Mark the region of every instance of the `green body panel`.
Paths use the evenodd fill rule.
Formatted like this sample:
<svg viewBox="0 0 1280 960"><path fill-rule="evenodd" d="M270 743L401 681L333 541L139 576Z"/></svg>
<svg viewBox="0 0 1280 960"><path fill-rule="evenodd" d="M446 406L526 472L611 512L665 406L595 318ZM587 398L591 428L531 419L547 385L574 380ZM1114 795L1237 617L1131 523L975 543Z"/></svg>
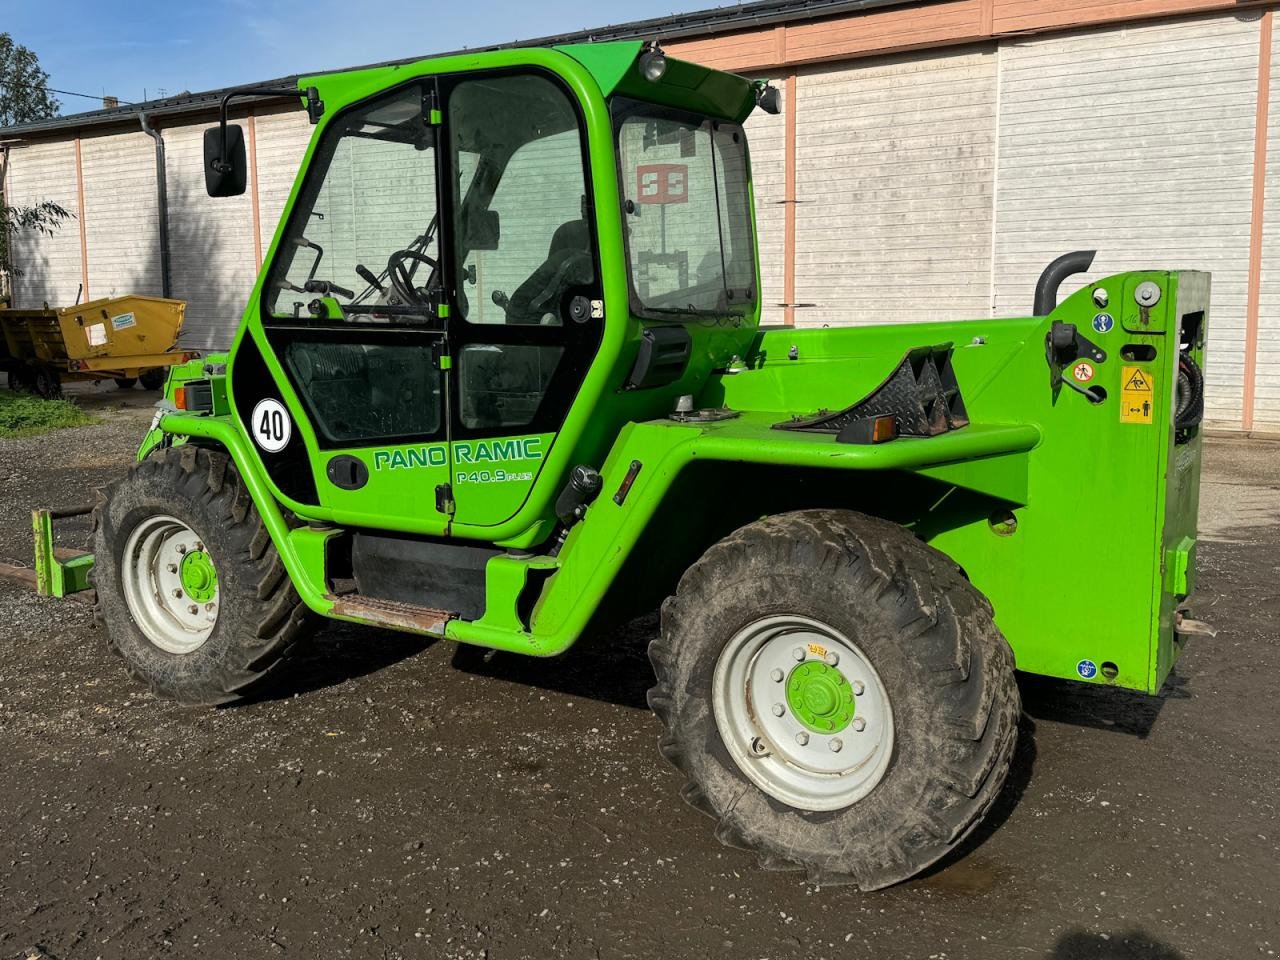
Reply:
<svg viewBox="0 0 1280 960"><path fill-rule="evenodd" d="M1107 278L1067 298L1049 317L820 329L758 328L759 309L725 322L689 322L690 356L678 381L652 389L624 390L645 326L631 311L609 96L641 98L737 122L751 110L756 88L742 78L673 60L658 85L638 77L638 42L466 55L303 80L320 88L326 108L232 348L229 367L250 343L260 353L304 444L319 503L298 503L279 490L244 430L231 379L215 375L215 410L210 415L164 412L142 448L188 439L222 446L232 456L303 602L320 614L335 617L326 550L351 527L508 548L485 565L485 613L423 628L458 641L546 657L566 650L612 597L650 581L667 585L719 535L768 513L804 507L850 508L896 520L954 559L991 602L1022 670L1156 692L1179 654L1173 627L1177 606L1192 588L1200 453L1198 432L1175 444L1172 410L1182 316L1209 308L1207 275L1150 271ZM603 338L560 431L484 440L323 449L270 344L259 313L262 287L324 127L345 107L416 77L519 66L557 74L577 100L585 126L604 310ZM839 443L833 435L775 429L795 416L845 408L872 393L914 347L948 345L970 423L947 433L869 445ZM1089 383L1108 392L1101 404L1052 383L1044 342L1054 320L1069 321L1106 353ZM579 522L565 530L555 517L554 503L576 463L598 467L604 488ZM1126 367L1138 367L1150 388L1149 421L1123 422ZM356 457L368 468L369 481L356 491L328 481L324 465L338 453ZM718 421L676 422L666 416L686 393L702 408L727 407L737 415ZM1110 301L1115 326L1095 331L1093 292L1102 287ZM1163 295L1155 307L1139 308L1132 295L1143 281L1155 281ZM450 482L454 509L438 509L435 490ZM1150 360L1126 362L1121 349L1134 345L1154 354ZM182 382L194 369L173 371L165 398ZM826 709L825 688L812 695L815 717Z"/></svg>

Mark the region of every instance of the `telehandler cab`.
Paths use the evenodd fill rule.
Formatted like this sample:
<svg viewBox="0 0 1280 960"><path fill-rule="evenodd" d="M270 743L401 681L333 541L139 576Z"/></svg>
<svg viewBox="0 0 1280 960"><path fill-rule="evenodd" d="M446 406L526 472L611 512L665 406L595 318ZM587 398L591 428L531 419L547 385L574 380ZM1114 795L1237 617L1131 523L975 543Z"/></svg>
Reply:
<svg viewBox="0 0 1280 960"><path fill-rule="evenodd" d="M109 644L156 694L189 702L226 703L262 681L323 616L541 657L565 652L598 612L664 595L649 701L665 728L660 749L688 779L684 798L716 820L719 840L756 850L765 866L804 868L813 880L877 888L912 876L957 847L995 801L1013 756L1020 706L1014 670L1157 693L1196 624L1183 616L1194 573L1208 275L1155 269L1097 280L1056 304L1060 282L1089 265L1091 254L1067 254L1044 272L1030 317L832 329L760 327L761 287L744 119L757 107L776 112L776 91L761 83L666 57L657 45L625 42L477 53L309 78L298 89L316 130L230 352L177 366L136 464L94 510L92 585ZM206 185L214 196L245 190L244 137L223 123L206 134Z"/></svg>

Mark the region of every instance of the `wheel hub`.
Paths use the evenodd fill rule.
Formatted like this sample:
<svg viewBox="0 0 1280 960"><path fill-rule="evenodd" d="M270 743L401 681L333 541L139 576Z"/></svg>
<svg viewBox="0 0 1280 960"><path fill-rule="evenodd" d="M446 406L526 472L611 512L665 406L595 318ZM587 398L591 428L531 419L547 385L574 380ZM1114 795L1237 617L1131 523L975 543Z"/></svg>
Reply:
<svg viewBox="0 0 1280 960"><path fill-rule="evenodd" d="M888 693L874 665L857 644L830 625L803 615L774 615L745 626L726 643L717 661L712 684L713 711L722 741L742 772L767 794L795 808L815 811L843 809L865 796L883 779L893 754L894 720Z"/></svg>
<svg viewBox="0 0 1280 960"><path fill-rule="evenodd" d="M202 549L186 553L180 564L180 575L182 586L188 596L198 603L206 603L212 600L216 593L217 579L215 568L207 552Z"/></svg>
<svg viewBox="0 0 1280 960"><path fill-rule="evenodd" d="M821 661L809 660L793 668L786 685L786 697L788 706L802 724L813 731L826 734L838 733L849 725L855 713L855 698L851 683L839 670Z"/></svg>
<svg viewBox="0 0 1280 960"><path fill-rule="evenodd" d="M157 515L141 521L128 536L121 561L120 577L125 599L135 623L151 643L166 653L181 655L193 652L207 641L217 621L219 602L218 580L213 560L196 533L182 521L171 516Z"/></svg>

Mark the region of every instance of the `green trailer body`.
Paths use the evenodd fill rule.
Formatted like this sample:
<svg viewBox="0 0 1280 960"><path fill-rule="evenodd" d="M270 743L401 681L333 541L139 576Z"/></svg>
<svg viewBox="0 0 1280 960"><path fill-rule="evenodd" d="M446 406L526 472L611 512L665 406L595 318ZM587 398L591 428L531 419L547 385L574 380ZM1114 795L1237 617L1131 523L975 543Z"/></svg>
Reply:
<svg viewBox="0 0 1280 960"><path fill-rule="evenodd" d="M480 53L305 79L298 85L317 127L230 352L174 366L132 479L111 494L96 523L99 604L115 637L153 636L146 618L168 617L182 628L162 656L202 657L203 638L220 636L235 586L196 521L136 518L161 484L197 476L230 528L244 526L249 562L279 564L285 578L252 567L262 604L539 657L564 653L605 613L670 595L652 655L659 680L650 700L670 730L664 751L692 778L692 802L722 820L723 838L870 888L905 877L954 847L984 812L1011 756L1018 701L1010 669L1156 694L1184 648L1194 576L1201 437L1197 414L1210 302L1207 274L1156 269L1102 278L1053 303L1065 270L1047 271L1032 316L877 326L852 313L845 328L764 327L743 119L771 96L765 84L670 59L638 42ZM394 254L383 275L357 268L383 296L367 302L330 275L315 220L337 190L324 179L364 138L433 152L440 237ZM499 227L489 206L513 154L501 131L520 144L575 130L582 160L581 220L557 231L537 278L556 294L521 321L515 295L489 288ZM937 769L972 753L925 821L845 843L842 854L779 846L750 825L748 805L724 800L688 738L713 713L734 768L768 795L802 811L892 808L896 768ZM734 743L732 695L685 703L715 664L715 683L787 683L771 713L796 726L794 743L826 746L815 773L786 751L758 702L744 715L764 733ZM910 669L940 676L957 701L924 726L973 730L915 761L912 709L895 691L911 671L886 662L913 645L943 645ZM842 610L881 617L861 641L812 610L786 612L763 594L813 588L787 565L813 561L816 580L872 592ZM668 217L688 216L690 184L713 191L720 259L692 264L667 248ZM250 627L258 653L229 672L216 698L237 696L290 644L301 612ZM503 372L529 355L556 358L535 408ZM234 134L206 138L211 191L235 191ZM708 310L648 297L664 281L697 291L706 273L720 298ZM828 770L834 756L879 728L883 739L852 767ZM760 610L728 641L697 618ZM421 555L479 594L413 573ZM587 239L591 268L557 247L570 232ZM804 669L751 673L780 650ZM662 248L636 257L642 234L661 222ZM898 638L889 654L859 648L886 630ZM430 264L431 280L416 288L409 262ZM317 251L308 275L296 274L300 249ZM676 648L711 648L699 667ZM419 405L440 411L410 430ZM416 365L360 366L408 355ZM383 403L385 431L366 426ZM760 559L785 540L774 567ZM505 212L504 236L523 229ZM161 600L138 608L139 590Z"/></svg>

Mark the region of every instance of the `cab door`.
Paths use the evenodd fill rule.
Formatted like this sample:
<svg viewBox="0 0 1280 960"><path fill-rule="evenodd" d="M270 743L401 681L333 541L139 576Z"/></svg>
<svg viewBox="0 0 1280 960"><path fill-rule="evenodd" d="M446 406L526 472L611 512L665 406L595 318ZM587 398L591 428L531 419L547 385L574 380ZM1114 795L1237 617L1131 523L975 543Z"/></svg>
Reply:
<svg viewBox="0 0 1280 960"><path fill-rule="evenodd" d="M441 235L449 226L441 195L439 125L431 122L437 87L430 79L411 81L339 113L328 124L315 147L261 294L266 351L247 335L238 346L231 373L236 408L245 419L264 402L282 426L298 424L278 445L246 423L272 480L302 516L314 505L341 524L428 533L444 533L449 521L434 492L449 483L448 353ZM398 262L400 288L411 289L409 297L399 295L389 273Z"/></svg>
<svg viewBox="0 0 1280 960"><path fill-rule="evenodd" d="M542 467L599 347L604 325L584 125L572 93L549 72L526 69L470 75L444 84L444 128L452 221L448 236L452 300L449 321L451 364L451 480L455 524L492 527L515 515L537 482L558 483L559 477L541 477Z"/></svg>

